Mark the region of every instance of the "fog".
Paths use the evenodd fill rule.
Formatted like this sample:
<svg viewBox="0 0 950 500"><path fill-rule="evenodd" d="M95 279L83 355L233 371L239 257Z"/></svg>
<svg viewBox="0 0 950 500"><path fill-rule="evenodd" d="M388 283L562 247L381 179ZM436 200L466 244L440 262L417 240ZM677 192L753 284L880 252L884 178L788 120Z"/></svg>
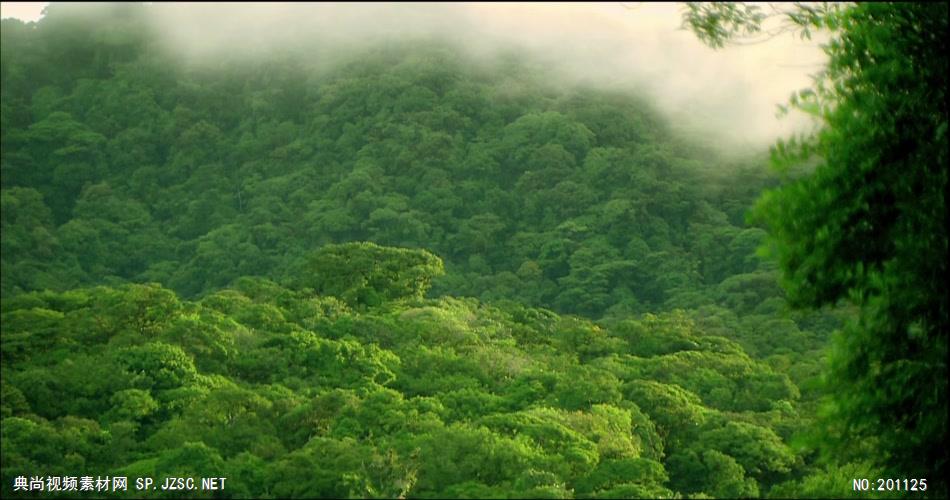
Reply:
<svg viewBox="0 0 950 500"><path fill-rule="evenodd" d="M541 4L366 4L280 4L216 3L194 4L155 3L154 26L176 54L198 61L227 52L241 54L267 54L286 45L313 46L314 57L322 57L336 49L395 39L443 37L459 43L474 57L485 59L496 57L500 50L521 49L541 61L567 84L582 84L611 89L640 89L672 118L678 129L712 142L727 142L729 148L762 148L782 135L811 126L804 116L793 114L780 120L776 116L777 104L784 104L792 92L810 85L810 75L824 66L825 57L817 41L802 41L789 34L758 44L713 50L700 43L691 32L680 29L680 5L667 3Z"/></svg>
<svg viewBox="0 0 950 500"><path fill-rule="evenodd" d="M42 17L42 11L49 2L0 2L0 18L14 18L19 19L25 22L36 21Z"/></svg>

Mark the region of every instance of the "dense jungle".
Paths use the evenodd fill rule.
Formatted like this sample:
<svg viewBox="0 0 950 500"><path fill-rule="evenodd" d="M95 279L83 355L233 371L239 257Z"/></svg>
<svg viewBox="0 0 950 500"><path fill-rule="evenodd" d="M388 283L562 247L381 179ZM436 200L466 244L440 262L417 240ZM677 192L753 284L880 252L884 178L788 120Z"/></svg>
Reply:
<svg viewBox="0 0 950 500"><path fill-rule="evenodd" d="M561 82L548 65L514 50L479 59L451 40L422 37L328 49L299 44L274 52L187 60L170 51L149 23L149 4L51 5L38 23L3 19L0 112L0 291L2 295L2 497L443 498L711 498L772 497L940 498L947 495L947 228L946 4L869 4L807 5L793 12L798 29L830 31L827 67L791 104L817 117L821 129L759 150L728 151L685 133L644 93ZM758 11L735 4L688 4L683 22L712 47L755 29ZM225 477L224 490L162 490L167 477ZM83 477L128 477L128 491L83 490ZM133 482L148 477L157 480L155 491L138 491Z"/></svg>

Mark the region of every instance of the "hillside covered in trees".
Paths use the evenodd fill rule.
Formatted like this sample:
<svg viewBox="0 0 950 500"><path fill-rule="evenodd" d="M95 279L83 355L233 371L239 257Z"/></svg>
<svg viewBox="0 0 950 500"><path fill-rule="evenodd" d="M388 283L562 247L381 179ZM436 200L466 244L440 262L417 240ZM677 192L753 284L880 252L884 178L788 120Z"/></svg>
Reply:
<svg viewBox="0 0 950 500"><path fill-rule="evenodd" d="M227 477L224 497L627 498L871 495L852 491L852 479L879 477L884 470L870 459L820 455L813 428L820 411L827 342L832 332L859 314L849 305L804 312L789 309L776 264L757 255L766 240L766 224L747 224L747 214L761 193L781 180L765 168L766 152L727 156L683 136L641 95L557 83L550 69L516 53L477 61L453 43L433 39L361 46L318 59L301 46L263 57L223 57L191 63L169 52L147 22L149 5L53 6L39 23L2 20L0 199L2 323L2 494L11 498L46 495L13 489L19 476ZM154 491L156 497L180 497L182 492Z"/></svg>

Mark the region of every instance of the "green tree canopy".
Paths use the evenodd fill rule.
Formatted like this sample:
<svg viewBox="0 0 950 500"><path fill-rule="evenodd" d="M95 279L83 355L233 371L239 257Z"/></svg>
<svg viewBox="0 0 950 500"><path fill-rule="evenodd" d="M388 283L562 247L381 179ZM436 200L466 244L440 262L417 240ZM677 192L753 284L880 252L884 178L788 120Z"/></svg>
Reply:
<svg viewBox="0 0 950 500"><path fill-rule="evenodd" d="M948 9L946 3L865 3L798 6L784 13L789 26L808 36L813 29L830 29L832 38L823 46L829 58L827 67L815 77L814 87L792 97L792 105L818 118L823 126L814 134L778 144L772 154L777 167L796 166L783 186L767 193L759 202L754 216L769 227L771 249L780 263L790 302L801 307L817 307L849 301L859 308L858 318L845 327L835 339L826 379L829 392L823 438L838 455L872 458L889 473L907 477L931 478L931 491L946 493L948 472L947 429L947 347L948 335L946 190L947 186L947 67ZM754 5L688 3L683 22L711 46L721 46L735 36L758 32L767 13Z"/></svg>
<svg viewBox="0 0 950 500"><path fill-rule="evenodd" d="M422 299L432 283L432 279L445 273L441 259L425 250L384 247L371 243L363 242L324 246L309 258L308 269L309 275L302 278L302 282L321 294L336 296L351 305L378 305L383 301L399 299Z"/></svg>

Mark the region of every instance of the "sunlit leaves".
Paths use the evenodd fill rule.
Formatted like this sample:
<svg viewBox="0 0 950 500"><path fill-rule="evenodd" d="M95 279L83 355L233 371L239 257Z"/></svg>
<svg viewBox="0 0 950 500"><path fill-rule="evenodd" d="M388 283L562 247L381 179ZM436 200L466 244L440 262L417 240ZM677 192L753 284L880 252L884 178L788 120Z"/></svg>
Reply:
<svg viewBox="0 0 950 500"><path fill-rule="evenodd" d="M430 286L433 278L444 273L441 260L427 251L381 247L371 243L353 243L340 245L327 245L312 255L307 271L312 275L302 279L303 283L310 284L317 292L339 297L351 305L377 306L385 300L422 298Z"/></svg>
<svg viewBox="0 0 950 500"><path fill-rule="evenodd" d="M633 493L670 497L669 471L682 472L677 461L695 441L714 448L722 455L709 455L703 477L735 476L702 487L702 491L755 492L749 477L768 482L788 472L789 456L771 429L748 423L734 429L703 402L722 385L738 398L786 398L788 394L768 388L771 379L739 351L702 337L683 314L618 325L618 332L575 318L560 318L549 312L515 307L493 308L469 299L441 299L406 309L351 310L334 300L325 304L308 290L289 290L267 280L246 278L198 303L182 301L158 286L103 287L65 294L29 294L4 303L13 308L3 316L5 332L29 330L37 321L21 324L21 316L46 312L51 328L61 328L67 316L78 324L97 325L91 334L71 335L72 342L102 346L103 351L62 358L49 356L56 345L32 345L29 356L50 360L51 370L24 369L4 378L4 416L37 414L51 418L81 414L85 427L102 424L113 440L114 458L90 448L75 458L130 473L157 473L170 467L170 458L189 453L184 469L199 471L210 464L235 469L235 478L258 482L235 486L242 494L259 495L266 490L304 497L315 492L377 496L404 493L426 496L480 494L559 498L579 494L596 498ZM618 357L615 353L650 331L674 341L651 358ZM302 486L288 483L296 473L322 466L326 473L311 473ZM14 464L33 459L5 451L4 459ZM728 377L748 378L751 383L740 391ZM263 472L251 474L248 466L267 463ZM297 314L313 314L318 320L300 321ZM383 339L391 349L380 349L374 341Z"/></svg>

